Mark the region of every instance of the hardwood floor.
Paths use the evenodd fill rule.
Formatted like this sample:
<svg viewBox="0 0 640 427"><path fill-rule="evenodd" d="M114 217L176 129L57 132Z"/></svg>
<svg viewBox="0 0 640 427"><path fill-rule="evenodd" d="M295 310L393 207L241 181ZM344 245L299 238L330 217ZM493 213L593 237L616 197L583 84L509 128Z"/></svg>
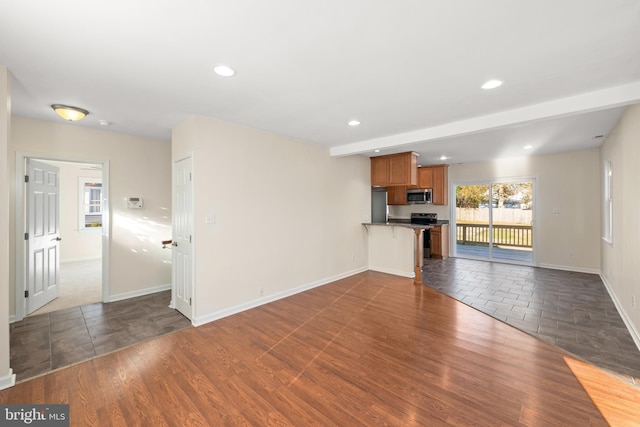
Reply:
<svg viewBox="0 0 640 427"><path fill-rule="evenodd" d="M543 425L636 425L640 408L640 390L572 358L556 348L427 287L413 284L413 280L372 272L366 272L196 328L189 328L30 380L0 392L0 403L69 403L71 426L299 425L490 425L494 426Z"/></svg>

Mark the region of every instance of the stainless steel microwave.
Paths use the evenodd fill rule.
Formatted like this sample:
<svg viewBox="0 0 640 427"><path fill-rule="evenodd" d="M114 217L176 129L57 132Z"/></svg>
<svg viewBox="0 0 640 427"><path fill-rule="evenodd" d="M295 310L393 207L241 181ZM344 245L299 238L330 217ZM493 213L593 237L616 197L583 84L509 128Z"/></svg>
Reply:
<svg viewBox="0 0 640 427"><path fill-rule="evenodd" d="M407 192L407 204L432 204L432 189L408 189Z"/></svg>

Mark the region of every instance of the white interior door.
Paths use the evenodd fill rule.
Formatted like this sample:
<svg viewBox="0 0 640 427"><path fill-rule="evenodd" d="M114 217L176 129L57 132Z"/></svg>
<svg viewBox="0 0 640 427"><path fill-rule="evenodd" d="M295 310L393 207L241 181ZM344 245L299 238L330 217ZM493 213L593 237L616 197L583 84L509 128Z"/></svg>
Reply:
<svg viewBox="0 0 640 427"><path fill-rule="evenodd" d="M174 200L172 232L172 261L173 301L176 309L191 320L193 313L193 284L192 267L193 263L192 248L193 218L192 159L188 158L174 163Z"/></svg>
<svg viewBox="0 0 640 427"><path fill-rule="evenodd" d="M61 238L59 234L59 171L57 167L36 161L31 159L27 159L28 180L26 184L27 190L26 206L27 230L26 238L27 256L26 268L27 274L26 311L28 315L59 296L59 267L60 263L59 248Z"/></svg>

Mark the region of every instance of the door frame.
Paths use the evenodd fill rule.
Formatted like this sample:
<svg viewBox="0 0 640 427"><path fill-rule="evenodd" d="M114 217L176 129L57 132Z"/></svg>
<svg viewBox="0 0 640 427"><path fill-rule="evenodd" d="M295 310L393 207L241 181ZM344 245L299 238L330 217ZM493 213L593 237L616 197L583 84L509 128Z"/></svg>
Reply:
<svg viewBox="0 0 640 427"><path fill-rule="evenodd" d="M449 187L450 201L449 205L450 209L450 243L450 248L451 256L457 257L456 232L457 223L456 220L456 187L463 185L487 185L491 186L496 183L504 182L531 181L533 185L533 191L532 224L533 229L532 234L533 241L532 248L532 262L524 264L518 262L505 259L471 257L471 259L478 259L496 262L521 265L538 266L539 255L538 252L539 248L538 213L539 212L538 205L538 179L534 176L520 176L516 177L489 178L478 180L454 182L450 180ZM490 210L490 224L492 224L492 210Z"/></svg>
<svg viewBox="0 0 640 427"><path fill-rule="evenodd" d="M109 274L110 226L110 201L109 160L98 160L72 157L63 155L47 154L20 151L16 153L15 176L15 282L14 286L15 296L15 314L14 321L24 320L26 310L24 292L26 285L25 269L26 264L25 255L26 247L24 235L26 229L25 206L25 188L24 177L26 173L26 160L30 158L36 160L64 161L78 163L102 164L103 205L102 242L102 302L108 301L109 293Z"/></svg>

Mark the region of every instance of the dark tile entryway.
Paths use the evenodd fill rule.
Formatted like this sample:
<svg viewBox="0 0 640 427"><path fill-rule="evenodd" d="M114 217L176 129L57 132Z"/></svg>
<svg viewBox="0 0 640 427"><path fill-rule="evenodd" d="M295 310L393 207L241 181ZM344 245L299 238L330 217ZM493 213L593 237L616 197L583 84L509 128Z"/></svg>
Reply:
<svg viewBox="0 0 640 427"><path fill-rule="evenodd" d="M19 382L26 379L143 341L190 326L191 322L178 312L168 307L171 298L170 290L153 294L105 304L97 303L28 317L10 325L10 347L11 366Z"/></svg>
<svg viewBox="0 0 640 427"><path fill-rule="evenodd" d="M598 275L457 258L442 260L426 259L423 269L423 283L489 315L550 343L582 359L636 384L640 383L640 353L601 280Z"/></svg>

